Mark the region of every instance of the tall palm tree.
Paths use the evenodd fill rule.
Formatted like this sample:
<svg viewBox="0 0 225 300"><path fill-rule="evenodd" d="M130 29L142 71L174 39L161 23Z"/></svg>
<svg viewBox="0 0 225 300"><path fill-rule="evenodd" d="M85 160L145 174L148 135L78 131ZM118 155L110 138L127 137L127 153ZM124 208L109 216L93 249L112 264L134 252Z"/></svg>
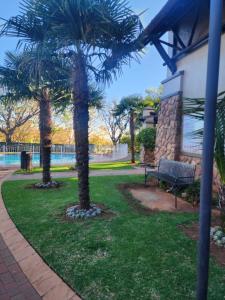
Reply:
<svg viewBox="0 0 225 300"><path fill-rule="evenodd" d="M220 178L220 183L218 187L219 205L220 210L221 208L221 216L222 226L225 233L225 92L223 92L218 95L217 106L217 112L215 132L215 141L214 156L216 165ZM205 99L185 99L184 104L184 114L190 116L195 119L202 121L204 120L204 115ZM203 128L201 128L192 133L193 137L201 140L203 137Z"/></svg>
<svg viewBox="0 0 225 300"><path fill-rule="evenodd" d="M40 54L38 61L36 58L37 53L33 50L31 51L25 51L20 54L14 54L10 52L6 53L5 66L0 68L1 83L8 89L8 93L10 94L12 99L26 98L37 101L39 106L39 118L40 140L40 150L43 169L42 176L42 180L44 185L51 183L51 175L50 171L51 163L51 132L52 128L51 113L51 103L57 89L57 84L56 79L59 81L60 77L58 74L56 78L52 77L55 73L55 68L56 66L51 58L47 57L40 59Z"/></svg>
<svg viewBox="0 0 225 300"><path fill-rule="evenodd" d="M51 159L51 110L50 91L48 85L43 85L43 81L48 73L48 66L52 66L48 62L45 67L46 57L46 53L48 53L48 58L51 57L50 51L51 47L45 47L45 36L48 29L46 23L44 24L39 21L31 14L27 13L13 17L3 24L1 30L1 36L4 35L20 38L17 47L21 49L22 45L24 46L22 54L17 55L9 54L7 59L9 63L7 67L12 76L12 84L14 78L18 78L18 85L13 87L16 88L21 94L21 87L22 89L22 93L29 94L33 98L38 101L40 108L39 120L40 140L40 164L43 168L42 177L43 184L51 183L51 175L50 171ZM27 2L25 1L21 1L21 7ZM43 58L43 53L44 55L44 61Z"/></svg>
<svg viewBox="0 0 225 300"><path fill-rule="evenodd" d="M142 97L135 95L131 95L133 96L124 97L117 106L115 111L115 115L128 115L129 117L130 130L131 146L131 163L135 163L135 131L137 115L138 116L140 115L140 111L143 111L143 107L144 105Z"/></svg>
<svg viewBox="0 0 225 300"><path fill-rule="evenodd" d="M4 26L3 31L9 35L19 36L23 39L26 31L26 37L25 44L27 41L27 28L32 27L33 34L29 38L29 42L33 43L40 38L39 27L45 30L41 38L45 41L47 45L55 45L55 49L57 53L65 56L70 62L71 67L70 72L71 91L73 96L76 152L79 187L79 195L80 207L83 209L90 209L89 180L89 157L88 124L89 117L88 110L90 99L90 93L88 83L90 79L94 79L98 82L111 82L117 71L121 72L121 68L124 63L127 64L133 58L137 58L137 53L135 45L136 40L142 29L139 17L135 15L127 5L126 1L120 0L41 0L37 1L31 0L24 0L22 14L9 20Z"/></svg>

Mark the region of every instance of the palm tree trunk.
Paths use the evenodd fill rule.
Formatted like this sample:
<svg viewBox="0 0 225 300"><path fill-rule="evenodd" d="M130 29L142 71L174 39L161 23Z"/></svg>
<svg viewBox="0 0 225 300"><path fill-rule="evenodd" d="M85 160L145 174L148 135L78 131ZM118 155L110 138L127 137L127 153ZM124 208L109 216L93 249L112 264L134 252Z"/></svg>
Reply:
<svg viewBox="0 0 225 300"><path fill-rule="evenodd" d="M131 163L135 163L135 132L134 117L135 119L134 113L135 112L131 111L130 116L130 129L131 145Z"/></svg>
<svg viewBox="0 0 225 300"><path fill-rule="evenodd" d="M74 124L74 131L76 150L76 166L78 173L78 188L79 196L80 208L86 210L90 209L89 181L89 142L88 133L89 111L89 97L88 78L85 63L85 59L82 54L79 53L76 57L74 62L73 83L73 92L74 114L73 118Z"/></svg>
<svg viewBox="0 0 225 300"><path fill-rule="evenodd" d="M43 165L42 180L44 184L51 182L51 175L50 171L51 163L51 147L52 143L51 138L52 129L51 112L51 102L49 96L49 90L45 88L42 92L42 97L40 100L40 121L39 119L40 125L40 146L41 160Z"/></svg>

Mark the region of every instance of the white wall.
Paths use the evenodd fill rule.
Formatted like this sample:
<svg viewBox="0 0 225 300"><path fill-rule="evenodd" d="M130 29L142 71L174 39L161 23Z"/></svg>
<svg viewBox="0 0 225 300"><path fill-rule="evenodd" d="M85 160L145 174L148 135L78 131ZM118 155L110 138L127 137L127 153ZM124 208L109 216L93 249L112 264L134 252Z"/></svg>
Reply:
<svg viewBox="0 0 225 300"><path fill-rule="evenodd" d="M206 81L207 66L208 50L208 45L205 46L189 54L177 62L178 71L184 71L183 84L183 96L189 98L198 98L205 97ZM219 92L225 91L225 34L223 34L222 37L221 54L220 71L219 88Z"/></svg>

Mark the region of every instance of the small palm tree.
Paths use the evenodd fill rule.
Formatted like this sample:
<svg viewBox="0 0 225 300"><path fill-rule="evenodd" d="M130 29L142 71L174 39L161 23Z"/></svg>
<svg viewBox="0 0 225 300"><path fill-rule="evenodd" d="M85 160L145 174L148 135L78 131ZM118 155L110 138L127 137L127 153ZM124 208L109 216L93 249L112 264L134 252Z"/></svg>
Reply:
<svg viewBox="0 0 225 300"><path fill-rule="evenodd" d="M142 97L135 95L127 97L126 97L121 100L121 101L117 106L115 111L115 115L128 115L129 117L130 130L131 146L131 163L135 163L135 128L137 116L140 116L140 112L143 111L143 101Z"/></svg>
<svg viewBox="0 0 225 300"><path fill-rule="evenodd" d="M23 39L25 34L25 43L29 39L30 44L41 40L45 42L45 46L54 45L56 53L65 57L70 63L70 75L71 91L73 96L74 108L74 122L75 132L76 154L78 174L80 207L83 209L90 209L89 180L89 152L88 129L89 114L88 111L90 99L89 80L94 79L98 82L111 82L124 63L128 64L131 58L137 58L137 53L136 40L142 29L139 17L135 15L123 0L41 0L39 1L27 0L22 1L23 7L23 13L15 18L11 18L5 25L3 29L8 35L19 36Z"/></svg>
<svg viewBox="0 0 225 300"><path fill-rule="evenodd" d="M221 210L221 216L222 226L225 232L225 92L223 92L218 95L217 106L217 114L215 132L215 146L214 155L215 161L220 178L220 183L218 187L219 203L219 207ZM186 99L184 102L184 114L192 117L198 120L203 121L204 119L204 115L205 99ZM193 136L199 139L203 139L203 128L193 132Z"/></svg>

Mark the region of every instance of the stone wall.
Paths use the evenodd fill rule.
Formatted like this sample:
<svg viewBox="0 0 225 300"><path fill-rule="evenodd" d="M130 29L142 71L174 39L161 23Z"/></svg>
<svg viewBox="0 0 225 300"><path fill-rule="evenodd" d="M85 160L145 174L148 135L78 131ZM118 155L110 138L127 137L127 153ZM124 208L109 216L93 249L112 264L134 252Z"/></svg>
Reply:
<svg viewBox="0 0 225 300"><path fill-rule="evenodd" d="M160 159L162 157L173 160L179 160L180 153L181 149L181 137L182 119L182 115L181 111L182 107L182 102L181 97L182 96L178 95L162 100L159 114L158 118L157 133L156 143L155 158L156 164Z"/></svg>
<svg viewBox="0 0 225 300"><path fill-rule="evenodd" d="M173 160L181 161L197 165L196 166L196 178L201 178L201 156L181 152L182 134L182 100L181 96L177 95L169 98L162 101L158 119L157 131L156 144L155 155L155 159L156 165L162 157ZM219 178L218 171L214 165L214 186L215 190L219 182Z"/></svg>
<svg viewBox="0 0 225 300"><path fill-rule="evenodd" d="M183 162L189 163L190 164L194 164L196 167L196 178L199 178L201 175L201 158L200 156L196 156L189 154L191 155L187 154L182 154L181 152L179 160Z"/></svg>
<svg viewBox="0 0 225 300"><path fill-rule="evenodd" d="M201 170L201 165L202 159L201 161L201 156L195 156L191 154L185 153L186 154L181 153L180 157L180 161L181 161L196 165L196 178L200 178L202 173ZM219 178L219 174L215 164L214 165L213 174L214 172L213 181L213 187L216 191L219 184L220 180Z"/></svg>

